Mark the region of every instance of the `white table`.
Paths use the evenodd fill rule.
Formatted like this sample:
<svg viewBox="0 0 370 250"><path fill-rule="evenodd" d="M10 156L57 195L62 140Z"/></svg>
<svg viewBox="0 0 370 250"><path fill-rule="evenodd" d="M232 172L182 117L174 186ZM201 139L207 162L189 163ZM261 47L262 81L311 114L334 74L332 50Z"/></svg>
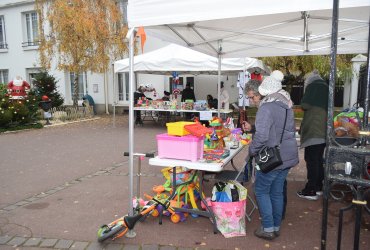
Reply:
<svg viewBox="0 0 370 250"><path fill-rule="evenodd" d="M172 184L173 190L177 190L176 183L176 167L179 166L184 167L195 170L199 180L199 193L202 194L203 178L201 171L217 172L221 172L228 163L231 163L234 168L236 169L233 163L233 159L237 154L241 152L244 147L245 146L241 145L236 149L231 149L230 154L227 158L223 159L216 163L208 163L201 160L194 162L184 160L168 159L156 157L149 159L149 165L155 166L166 167L173 167L173 182ZM215 217L213 211L209 208L207 203L204 199L202 195L200 195L201 201L206 207L206 211L194 209L179 208L175 208L175 211L197 214L202 216L209 217L213 223L214 233L218 233ZM174 198L176 196L176 192L172 192L170 199Z"/></svg>
<svg viewBox="0 0 370 250"><path fill-rule="evenodd" d="M143 122L147 116L148 117L152 120L157 122L159 121L170 122L172 117L170 113L176 113L174 114L181 113L197 113L201 116L202 113L210 112L214 113L218 113L218 109L205 110L203 111L197 110L171 109L160 109L148 107L134 107L133 110L136 111L145 111L143 119ZM227 110L222 109L221 108L220 113L224 116L233 112L231 109ZM154 112L159 112L155 115L154 116ZM162 114L166 111L165 115Z"/></svg>
<svg viewBox="0 0 370 250"><path fill-rule="evenodd" d="M169 167L181 166L190 169L205 171L214 172L221 172L226 165L230 162L232 162L233 158L245 147L242 145L236 149L230 149L230 154L227 158L223 159L219 162L215 163L217 162L208 163L201 160L195 162L184 160L168 159L156 157L149 159L149 164L154 166Z"/></svg>
<svg viewBox="0 0 370 250"><path fill-rule="evenodd" d="M194 110L175 109L166 109L160 108L162 109L157 108L145 107L135 107L132 109L136 110L145 111L157 111L174 112L208 112L217 113L218 111L217 109L205 110L198 110L192 109ZM226 114L231 113L234 111L231 109L227 110L221 109L220 112Z"/></svg>

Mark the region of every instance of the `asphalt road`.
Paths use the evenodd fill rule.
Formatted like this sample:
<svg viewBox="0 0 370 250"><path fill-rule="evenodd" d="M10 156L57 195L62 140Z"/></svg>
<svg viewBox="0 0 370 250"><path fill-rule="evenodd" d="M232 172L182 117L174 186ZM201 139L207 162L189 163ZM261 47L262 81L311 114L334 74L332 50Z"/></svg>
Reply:
<svg viewBox="0 0 370 250"><path fill-rule="evenodd" d="M280 237L270 242L256 238L252 233L259 225L258 211L252 215L252 222L247 222L247 232L245 237L226 238L219 233L214 235L209 219L201 217L197 218L188 217L186 221L174 225L167 217L160 226L156 218L149 218L135 227L136 238L121 238L115 241L116 245L97 245L96 240L96 233L99 226L127 213L128 209L128 158L123 156L123 152L128 150L128 125L127 116L117 116L116 128L113 128L112 117L106 116L96 120L21 132L0 134L0 249L54 249L58 248L73 249L99 249L103 248L126 249L173 249L180 248L231 249L320 249L322 201L309 201L298 198L295 193L303 187L306 173L301 151L301 164L292 170L288 178L288 205L286 218L283 222ZM149 122L142 127L135 128L135 152L147 152L156 150L155 134L165 132L166 128ZM152 194L152 186L165 183L159 168L150 166L145 159L142 165L141 194L146 193ZM337 224L337 209L349 204L337 202L330 205L328 233L328 249L335 249ZM349 213L345 218L345 223L341 249L352 249L354 213ZM364 216L361 232L360 249L370 249L369 214ZM235 160L237 166L243 166L246 152L242 152ZM206 195L210 195L210 189L215 181L211 178L205 187ZM24 243L34 238L39 240L38 244ZM48 246L48 240L56 239L55 243ZM248 184L249 192L253 193L252 185Z"/></svg>

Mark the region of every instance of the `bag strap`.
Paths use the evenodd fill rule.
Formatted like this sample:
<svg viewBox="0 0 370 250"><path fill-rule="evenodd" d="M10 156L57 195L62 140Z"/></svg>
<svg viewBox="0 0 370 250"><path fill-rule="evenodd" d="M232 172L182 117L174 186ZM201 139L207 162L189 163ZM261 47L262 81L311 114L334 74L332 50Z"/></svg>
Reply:
<svg viewBox="0 0 370 250"><path fill-rule="evenodd" d="M288 109L286 109L286 114L284 124L283 129L280 140L279 145L279 147L282 142L282 140L285 129L287 119L287 115Z"/></svg>

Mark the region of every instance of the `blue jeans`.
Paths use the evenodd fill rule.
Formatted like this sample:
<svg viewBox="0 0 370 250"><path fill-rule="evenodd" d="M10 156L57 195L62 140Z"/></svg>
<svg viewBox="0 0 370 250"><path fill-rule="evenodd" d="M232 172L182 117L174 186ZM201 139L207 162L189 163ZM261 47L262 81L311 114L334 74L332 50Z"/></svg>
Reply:
<svg viewBox="0 0 370 250"><path fill-rule="evenodd" d="M286 169L284 170L274 170L270 172L265 174L260 171L256 171L255 188L255 193L259 208L260 215L262 219L262 226L264 231L268 232L279 231L281 222L284 204L283 189L285 180L290 169Z"/></svg>

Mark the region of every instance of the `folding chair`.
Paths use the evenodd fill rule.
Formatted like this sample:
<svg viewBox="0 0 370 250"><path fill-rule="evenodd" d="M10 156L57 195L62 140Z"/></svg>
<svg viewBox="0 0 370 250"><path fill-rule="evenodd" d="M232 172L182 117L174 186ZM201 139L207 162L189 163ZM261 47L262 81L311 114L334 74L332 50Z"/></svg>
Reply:
<svg viewBox="0 0 370 250"><path fill-rule="evenodd" d="M252 158L248 156L248 158L244 167L245 168L240 168L240 170L225 170L215 175L215 179L222 181L226 181L233 180L237 181L243 184L244 183L249 181L250 180L253 169L253 163L252 165L253 158ZM251 222L251 217L253 213L258 207L256 203L253 199L249 194L249 190L248 193L247 197L252 207L249 212L246 209L246 216L248 221Z"/></svg>

